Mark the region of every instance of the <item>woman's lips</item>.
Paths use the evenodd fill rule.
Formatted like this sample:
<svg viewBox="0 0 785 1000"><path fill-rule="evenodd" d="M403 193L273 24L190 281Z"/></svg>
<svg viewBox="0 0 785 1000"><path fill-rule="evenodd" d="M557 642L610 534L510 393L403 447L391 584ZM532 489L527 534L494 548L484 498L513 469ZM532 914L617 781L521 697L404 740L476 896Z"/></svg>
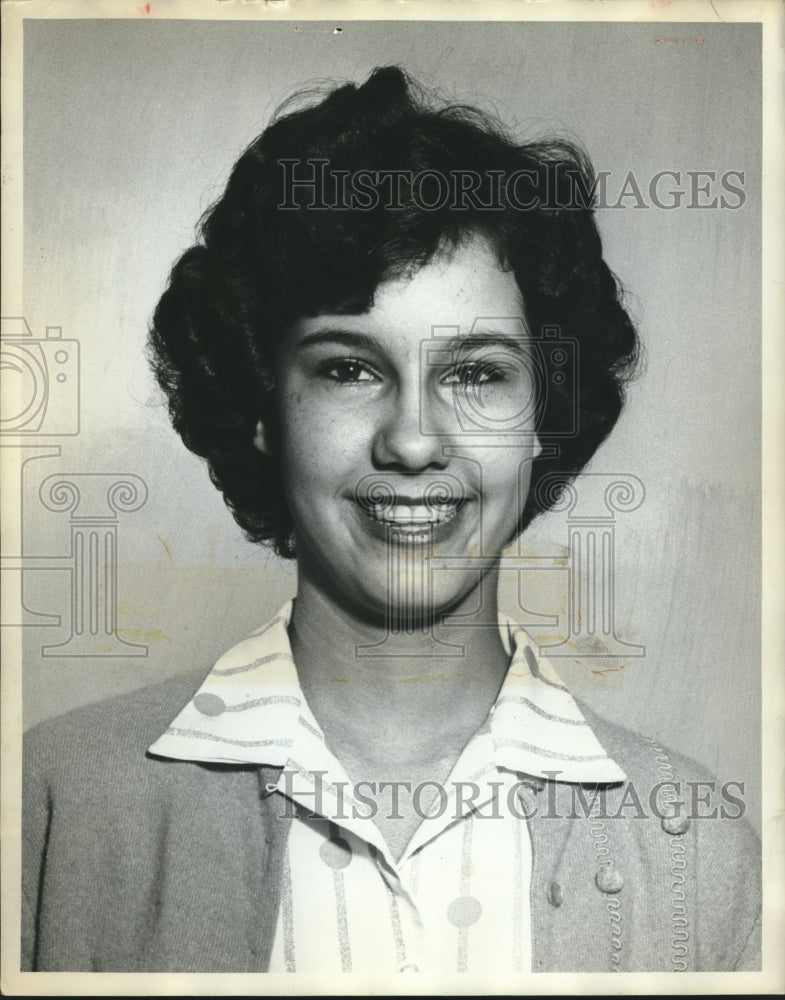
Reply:
<svg viewBox="0 0 785 1000"><path fill-rule="evenodd" d="M460 501L442 503L414 504L397 503L389 505L373 505L367 509L368 515L376 520L399 527L431 525L444 523L454 517L460 506Z"/></svg>
<svg viewBox="0 0 785 1000"><path fill-rule="evenodd" d="M455 518L466 502L462 499L445 502L423 502L374 504L368 503L361 503L357 505L372 529L372 533L378 538L396 543L423 544L436 540Z"/></svg>

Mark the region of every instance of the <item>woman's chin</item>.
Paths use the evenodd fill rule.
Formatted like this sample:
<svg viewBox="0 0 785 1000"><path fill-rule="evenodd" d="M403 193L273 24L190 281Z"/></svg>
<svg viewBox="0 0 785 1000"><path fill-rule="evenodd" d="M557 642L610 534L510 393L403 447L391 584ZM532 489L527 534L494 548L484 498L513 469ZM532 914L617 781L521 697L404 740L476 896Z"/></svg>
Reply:
<svg viewBox="0 0 785 1000"><path fill-rule="evenodd" d="M401 636L421 636L433 633L437 629L444 626L446 617L456 615L467 618L482 611L484 590L477 594L478 580L473 580L465 587L443 588L423 586L408 590L404 587L356 588L343 591L343 604L351 615L365 624ZM495 597L495 583L492 597Z"/></svg>

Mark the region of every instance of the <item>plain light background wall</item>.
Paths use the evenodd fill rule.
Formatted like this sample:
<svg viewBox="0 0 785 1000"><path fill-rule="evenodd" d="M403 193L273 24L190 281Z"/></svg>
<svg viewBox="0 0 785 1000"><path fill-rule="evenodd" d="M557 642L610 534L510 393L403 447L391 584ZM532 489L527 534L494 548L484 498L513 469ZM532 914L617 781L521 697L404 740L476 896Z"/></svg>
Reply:
<svg viewBox="0 0 785 1000"><path fill-rule="evenodd" d="M67 627L25 629L24 706L25 724L190 669L207 669L219 654L273 612L297 588L293 567L244 541L198 459L188 454L172 430L142 355L147 325L173 259L190 244L199 214L219 195L233 161L292 90L323 81L362 80L378 64L400 63L424 84L496 112L523 137L565 131L585 144L598 170L609 170L610 201L615 201L629 170L645 185L660 170L743 171L746 201L738 210L632 208L598 210L607 259L623 282L646 349L646 368L616 429L594 459L590 471L635 474L647 488L642 507L617 519L617 630L626 640L646 644L646 656L621 660L555 661L565 680L598 711L700 760L723 779L744 780L753 822L759 809L760 671L760 28L754 25L339 22L239 22L27 21L24 56L24 296L20 308L38 338L50 324L81 341L81 434L62 441L62 456L28 464L23 498L25 551L29 555L68 552L67 517L43 509L37 487L50 472L133 472L145 480L150 495L143 509L121 517L119 534L119 625L123 638L149 645L146 658L43 658L40 646L67 638ZM26 572L25 601L33 609L68 616L68 573ZM566 573L526 573L526 607L555 614L564 602ZM564 515L548 514L526 533L523 548L538 554L563 554L567 533ZM501 603L515 603L514 587L506 585Z"/></svg>

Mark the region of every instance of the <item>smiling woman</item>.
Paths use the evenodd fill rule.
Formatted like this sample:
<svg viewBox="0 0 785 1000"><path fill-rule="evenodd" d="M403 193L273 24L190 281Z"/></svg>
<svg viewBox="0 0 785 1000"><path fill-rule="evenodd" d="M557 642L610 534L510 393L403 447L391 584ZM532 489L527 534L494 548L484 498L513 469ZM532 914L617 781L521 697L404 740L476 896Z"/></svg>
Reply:
<svg viewBox="0 0 785 1000"><path fill-rule="evenodd" d="M523 627L499 614L496 595L503 550L550 504L589 460L618 418L638 353L637 336L607 265L591 207L573 193L593 187L586 154L562 141L519 144L498 123L469 107L440 105L392 66L278 117L239 159L223 195L203 219L199 241L176 262L151 326L151 357L175 426L188 447L207 459L211 477L249 538L298 561L298 593L272 620L222 656L202 682L176 681L64 717L31 736L25 768L25 964L39 970L468 972L714 970L757 966L758 842L739 817L738 800L723 786L710 823L692 822L706 813L705 773L660 745L600 719L574 699ZM425 178L461 198L425 198ZM370 201L345 203L346 179Z"/></svg>
<svg viewBox="0 0 785 1000"><path fill-rule="evenodd" d="M520 293L511 271L503 269L487 240L472 238L459 247L439 252L413 275L381 282L371 308L358 315L320 315L296 321L285 339L278 371L280 401L277 419L282 483L293 524L299 571L299 603L310 603L312 587L325 599L340 604L342 614L383 624L392 608L387 569L390 545L402 550L398 556L417 563L426 544L437 545L445 558L477 554L462 570L434 575L433 586L419 597L429 605L405 611L415 617L467 613L476 600L480 567L490 572L503 549L515 537L526 496L532 459L541 451L536 436L534 407L520 408L533 395L524 324L519 337L505 340L486 316L519 317L522 313ZM520 417L509 447L488 450L488 434L471 437L460 427L458 401L467 392L478 398L487 426L517 410ZM432 337L447 316L454 325L455 337ZM266 455L268 433L260 421L256 442ZM497 613L492 602L484 610L484 621ZM424 365L424 348L438 358ZM433 502L429 497L437 485L444 484Z"/></svg>

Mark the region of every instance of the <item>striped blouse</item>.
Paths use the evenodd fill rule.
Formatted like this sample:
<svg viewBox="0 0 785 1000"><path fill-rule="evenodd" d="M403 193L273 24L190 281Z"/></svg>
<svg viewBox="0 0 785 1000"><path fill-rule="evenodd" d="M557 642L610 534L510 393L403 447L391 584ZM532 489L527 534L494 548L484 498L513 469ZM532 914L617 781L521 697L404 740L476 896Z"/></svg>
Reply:
<svg viewBox="0 0 785 1000"><path fill-rule="evenodd" d="M292 606L289 601L269 623L221 657L194 696L150 750L154 755L194 761L281 766L278 784L268 789L294 817L285 858L281 904L270 972L405 972L529 972L531 847L523 786L552 780L592 784L624 780L624 773L606 754L566 688L522 628L506 617L500 619L502 641L511 657L509 670L484 726L469 741L444 785L351 784L341 763L332 754L300 688L287 633ZM375 810L396 810L405 796L423 818L401 857L396 860L374 821Z"/></svg>

